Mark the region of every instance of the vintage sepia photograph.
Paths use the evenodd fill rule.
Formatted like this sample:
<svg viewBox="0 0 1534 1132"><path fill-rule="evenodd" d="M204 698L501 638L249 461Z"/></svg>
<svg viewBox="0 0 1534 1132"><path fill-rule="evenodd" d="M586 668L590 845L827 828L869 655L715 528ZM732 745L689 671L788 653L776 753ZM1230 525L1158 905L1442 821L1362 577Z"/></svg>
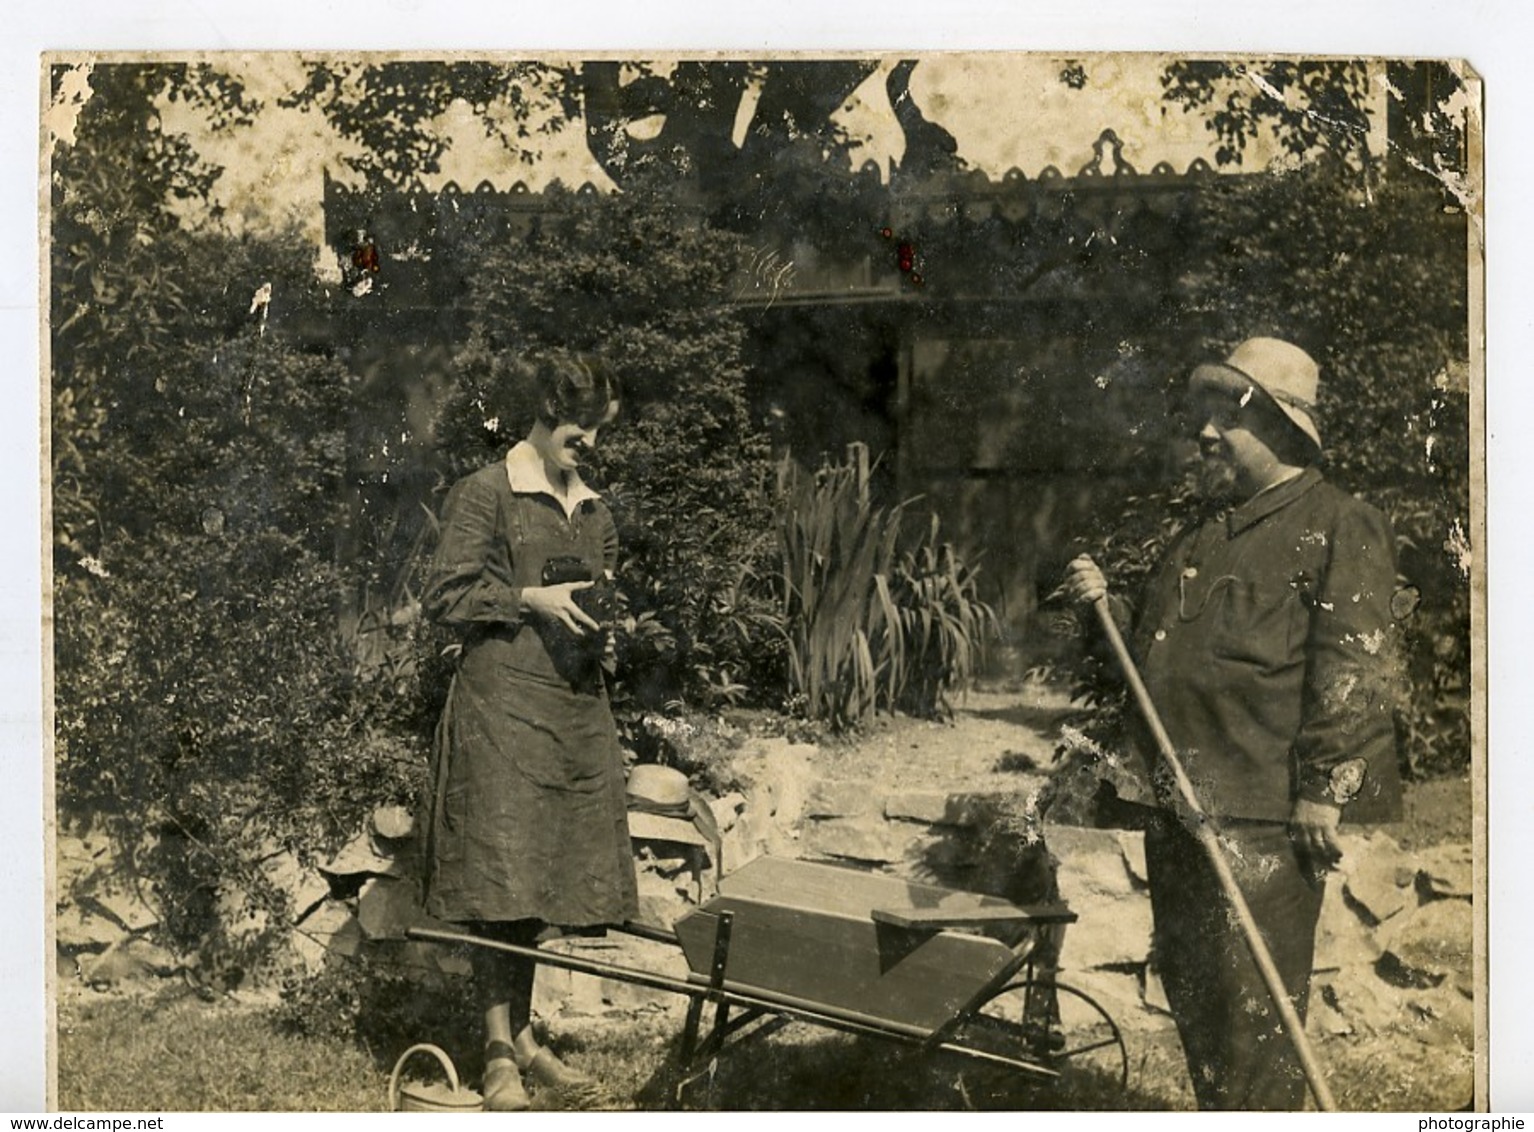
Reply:
<svg viewBox="0 0 1534 1132"><path fill-rule="evenodd" d="M272 51L47 55L41 60L44 460L51 1107L69 1111L1480 1111L1487 1108L1485 641L1482 80L1459 58L1057 52L477 54Z"/></svg>

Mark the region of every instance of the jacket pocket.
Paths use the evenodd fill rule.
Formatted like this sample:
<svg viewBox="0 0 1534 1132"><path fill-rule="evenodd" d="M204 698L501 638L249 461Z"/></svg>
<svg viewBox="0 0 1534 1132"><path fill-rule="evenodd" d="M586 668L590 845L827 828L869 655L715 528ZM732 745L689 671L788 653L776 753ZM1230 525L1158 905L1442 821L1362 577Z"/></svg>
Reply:
<svg viewBox="0 0 1534 1132"><path fill-rule="evenodd" d="M1232 578L1223 585L1210 630L1210 649L1216 657L1269 669L1280 669L1303 661L1302 652L1309 614L1298 590L1288 585L1269 585Z"/></svg>

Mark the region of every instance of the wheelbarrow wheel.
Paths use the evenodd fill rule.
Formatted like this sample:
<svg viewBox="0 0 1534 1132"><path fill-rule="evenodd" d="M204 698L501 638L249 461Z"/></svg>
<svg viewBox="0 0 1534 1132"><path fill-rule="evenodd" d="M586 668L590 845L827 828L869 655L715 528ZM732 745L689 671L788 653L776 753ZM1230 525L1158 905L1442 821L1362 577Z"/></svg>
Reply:
<svg viewBox="0 0 1534 1132"><path fill-rule="evenodd" d="M985 1000L954 1034L952 1043L965 1048L1027 1061L1049 1072L1049 1077L1031 1076L1021 1071L1008 1074L981 1065L964 1069L959 1086L969 1104L1017 1102L1019 1086L1045 1104L1044 1091L1053 1094L1052 1103L1067 1108L1120 1108L1128 1079L1129 1058L1120 1028L1102 1005L1084 992L1064 982L1046 978L1027 978L1007 984Z"/></svg>

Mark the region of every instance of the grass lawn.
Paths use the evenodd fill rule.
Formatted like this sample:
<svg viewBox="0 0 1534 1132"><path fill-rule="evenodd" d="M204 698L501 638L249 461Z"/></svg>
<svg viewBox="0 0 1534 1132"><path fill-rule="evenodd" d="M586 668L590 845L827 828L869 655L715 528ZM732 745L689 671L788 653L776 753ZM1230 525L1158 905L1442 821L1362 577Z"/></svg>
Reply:
<svg viewBox="0 0 1534 1132"><path fill-rule="evenodd" d="M276 1028L266 1007L228 1001L208 1003L182 991L140 997L68 994L59 1001L59 1106L66 1111L385 1111L388 1077L397 1049L373 1051L340 1040L294 1037ZM1001 1080L949 1063L921 1058L916 1051L885 1042L858 1040L798 1024L717 1063L717 1072L688 1091L686 1107L737 1110L939 1110L1041 1108L1182 1108L1180 1058L1177 1049L1138 1049L1134 1059L1134 1082L1126 1094L1091 1077L1063 1088ZM656 1109L662 1107L677 1029L674 1020L652 1015L624 1024L602 1021L559 1034L555 1046L566 1060L604 1084L602 1090L574 1098L548 1094L534 1097L538 1108ZM478 1066L463 1065L460 1069L471 1079ZM429 1076L430 1061L422 1058L422 1076Z"/></svg>
<svg viewBox="0 0 1534 1132"><path fill-rule="evenodd" d="M84 992L60 995L58 1003L58 1105L65 1111L363 1111L384 1109L388 1072L359 1047L282 1035L270 1024L262 1008L232 1003L208 1003L181 989L143 997L108 996Z"/></svg>
<svg viewBox="0 0 1534 1132"><path fill-rule="evenodd" d="M227 1000L209 1003L179 989L135 997L75 991L59 998L58 1104L63 1111L386 1111L388 1075L401 1048L369 1050L355 1041L292 1036L277 1027L270 1007ZM795 1025L719 1061L714 1076L699 1081L688 1093L685 1107L728 1110L981 1110L1042 1109L1185 1110L1194 1107L1179 1046L1169 1034L1127 1034L1131 1079L1127 1091L1090 1074L1055 1087L978 1074L972 1067L921 1058L916 1051L887 1042L858 1040L806 1025ZM678 1027L675 1017L643 1015L629 1021L591 1020L564 1026L550 1040L562 1057L603 1084L600 1090L579 1096L534 1095L535 1109L662 1109ZM1469 1068L1465 1051L1429 1048L1397 1039L1327 1040L1317 1050L1344 1111L1429 1111L1458 1106ZM433 1075L429 1058L417 1061L422 1078ZM471 1085L479 1066L459 1063ZM418 1037L460 1047L438 1033Z"/></svg>

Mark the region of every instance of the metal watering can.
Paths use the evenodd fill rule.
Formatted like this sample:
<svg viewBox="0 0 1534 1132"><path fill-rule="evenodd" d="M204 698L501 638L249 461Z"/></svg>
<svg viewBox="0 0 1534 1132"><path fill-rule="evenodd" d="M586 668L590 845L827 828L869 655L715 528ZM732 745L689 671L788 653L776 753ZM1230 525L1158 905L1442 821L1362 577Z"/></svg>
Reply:
<svg viewBox="0 0 1534 1132"><path fill-rule="evenodd" d="M461 1086L455 1066L447 1054L437 1046L427 1042L409 1047L396 1062L389 1083L389 1106L391 1111L409 1112L458 1113L475 1113L483 1111L483 1100L479 1093ZM447 1082L426 1083L412 1082L401 1084L401 1076L406 1063L414 1054L431 1053L441 1065L447 1077Z"/></svg>

